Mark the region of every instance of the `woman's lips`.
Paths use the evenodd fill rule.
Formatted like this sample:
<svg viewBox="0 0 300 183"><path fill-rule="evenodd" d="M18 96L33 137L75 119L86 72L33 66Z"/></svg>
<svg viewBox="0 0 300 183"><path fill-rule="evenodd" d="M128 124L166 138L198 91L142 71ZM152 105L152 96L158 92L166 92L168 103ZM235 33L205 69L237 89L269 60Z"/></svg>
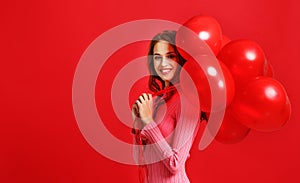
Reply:
<svg viewBox="0 0 300 183"><path fill-rule="evenodd" d="M173 68L163 68L165 69L160 69L160 71L162 75L166 75L170 73L172 69Z"/></svg>

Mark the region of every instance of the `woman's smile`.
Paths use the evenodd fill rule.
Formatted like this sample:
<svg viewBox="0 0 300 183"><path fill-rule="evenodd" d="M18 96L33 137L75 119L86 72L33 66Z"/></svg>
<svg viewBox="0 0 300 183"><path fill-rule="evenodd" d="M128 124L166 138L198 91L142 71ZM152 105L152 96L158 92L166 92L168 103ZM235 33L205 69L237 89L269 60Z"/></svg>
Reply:
<svg viewBox="0 0 300 183"><path fill-rule="evenodd" d="M161 74L163 75L167 75L174 69L170 68L162 68L164 69L160 69Z"/></svg>

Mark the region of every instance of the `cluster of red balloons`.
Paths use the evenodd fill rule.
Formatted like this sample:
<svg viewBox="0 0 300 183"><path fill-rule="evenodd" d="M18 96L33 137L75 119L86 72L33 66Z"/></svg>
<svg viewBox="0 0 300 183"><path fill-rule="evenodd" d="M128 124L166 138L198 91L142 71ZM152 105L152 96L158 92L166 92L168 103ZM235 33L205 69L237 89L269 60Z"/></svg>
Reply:
<svg viewBox="0 0 300 183"><path fill-rule="evenodd" d="M188 20L178 31L175 43L179 45L179 51L187 60L183 68L189 73L197 87L201 110L211 114L218 111L212 111L212 94L217 90L224 91L226 96L225 115L222 123L215 140L217 140L223 143L234 143L239 142L245 138L251 129L263 132L278 130L287 122L291 114L291 105L284 87L280 82L273 78L273 70L262 49L256 42L247 39L231 40L222 33L221 26L213 17L199 15ZM203 61L203 65L199 66L195 60L200 49L193 49L194 44L197 39L203 40L211 50L211 52L218 61L219 67L205 54L198 58ZM193 32L196 36L186 34L187 28ZM214 83L209 83L209 81L214 82L216 87L211 87ZM186 47L191 52L186 52Z"/></svg>

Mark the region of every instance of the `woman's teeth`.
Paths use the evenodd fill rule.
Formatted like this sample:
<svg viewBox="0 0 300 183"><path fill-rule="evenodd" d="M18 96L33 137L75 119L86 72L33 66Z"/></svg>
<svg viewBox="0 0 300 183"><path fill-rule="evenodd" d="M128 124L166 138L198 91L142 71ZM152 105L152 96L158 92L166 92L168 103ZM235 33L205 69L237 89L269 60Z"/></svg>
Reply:
<svg viewBox="0 0 300 183"><path fill-rule="evenodd" d="M165 75L169 73L171 73L169 72L173 69L170 68L166 68L168 69L162 69L160 70L163 75Z"/></svg>

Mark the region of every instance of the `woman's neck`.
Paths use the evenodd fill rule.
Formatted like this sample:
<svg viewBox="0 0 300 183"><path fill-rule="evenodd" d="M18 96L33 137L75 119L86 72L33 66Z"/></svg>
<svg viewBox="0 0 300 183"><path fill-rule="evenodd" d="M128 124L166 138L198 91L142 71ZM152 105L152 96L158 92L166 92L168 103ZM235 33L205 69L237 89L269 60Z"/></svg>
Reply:
<svg viewBox="0 0 300 183"><path fill-rule="evenodd" d="M169 87L170 83L169 81L165 81L165 88Z"/></svg>

